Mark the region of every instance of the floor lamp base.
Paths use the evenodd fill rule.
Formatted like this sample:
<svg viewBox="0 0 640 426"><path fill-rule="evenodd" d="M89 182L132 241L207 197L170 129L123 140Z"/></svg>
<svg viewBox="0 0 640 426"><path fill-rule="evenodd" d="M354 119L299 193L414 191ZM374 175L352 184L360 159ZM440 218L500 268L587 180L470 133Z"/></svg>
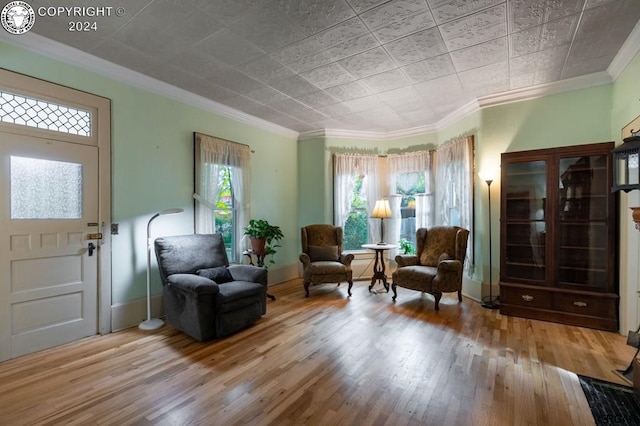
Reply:
<svg viewBox="0 0 640 426"><path fill-rule="evenodd" d="M499 303L497 302L498 298L497 296L493 297L491 296L487 296L482 298L482 302L481 305L483 308L490 309L499 309Z"/></svg>
<svg viewBox="0 0 640 426"><path fill-rule="evenodd" d="M155 330L163 327L164 325L164 321L158 318L154 318L152 319L146 320L140 323L139 325L139 329L144 330Z"/></svg>

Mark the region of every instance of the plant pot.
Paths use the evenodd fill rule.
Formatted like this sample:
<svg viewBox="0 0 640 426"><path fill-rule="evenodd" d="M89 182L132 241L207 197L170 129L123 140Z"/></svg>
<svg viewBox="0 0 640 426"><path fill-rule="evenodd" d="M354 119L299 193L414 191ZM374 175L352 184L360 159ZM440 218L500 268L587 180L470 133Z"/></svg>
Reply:
<svg viewBox="0 0 640 426"><path fill-rule="evenodd" d="M265 252L266 239L262 238L250 237L251 246L253 251L256 253L260 254Z"/></svg>

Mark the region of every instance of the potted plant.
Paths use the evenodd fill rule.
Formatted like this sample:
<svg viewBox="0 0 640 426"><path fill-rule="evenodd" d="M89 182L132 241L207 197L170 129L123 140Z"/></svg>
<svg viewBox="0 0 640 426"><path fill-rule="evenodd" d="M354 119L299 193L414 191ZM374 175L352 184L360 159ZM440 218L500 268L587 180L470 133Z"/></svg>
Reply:
<svg viewBox="0 0 640 426"><path fill-rule="evenodd" d="M261 219L251 219L244 231L245 235L249 236L253 250L256 254L269 255L270 257L269 263L274 263L273 258L276 252L275 248L280 247L278 243L284 236L279 226L271 225L267 220Z"/></svg>
<svg viewBox="0 0 640 426"><path fill-rule="evenodd" d="M400 248L403 252L403 254L415 254L415 249L411 241L408 240L403 238L399 242Z"/></svg>

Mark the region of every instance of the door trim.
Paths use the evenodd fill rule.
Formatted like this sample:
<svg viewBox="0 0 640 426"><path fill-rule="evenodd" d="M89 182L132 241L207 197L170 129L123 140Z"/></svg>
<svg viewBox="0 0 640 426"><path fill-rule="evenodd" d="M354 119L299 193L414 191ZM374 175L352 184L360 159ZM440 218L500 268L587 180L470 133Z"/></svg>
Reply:
<svg viewBox="0 0 640 426"><path fill-rule="evenodd" d="M0 122L0 133L17 133L72 143L86 144L98 147L98 219L102 229L103 239L99 242L98 259L98 292L97 321L99 334L106 334L112 332L111 321L112 279L111 272L111 113L111 103L109 99L99 96L0 68L0 88L16 94L32 96L36 98L49 100L65 105L72 105L92 112L92 137L81 137L54 131Z"/></svg>

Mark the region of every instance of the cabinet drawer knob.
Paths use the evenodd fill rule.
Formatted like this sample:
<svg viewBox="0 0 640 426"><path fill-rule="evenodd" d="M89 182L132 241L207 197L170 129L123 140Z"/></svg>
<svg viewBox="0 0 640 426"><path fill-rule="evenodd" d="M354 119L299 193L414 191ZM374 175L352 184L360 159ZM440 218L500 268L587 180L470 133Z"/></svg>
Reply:
<svg viewBox="0 0 640 426"><path fill-rule="evenodd" d="M533 296L529 295L523 295L521 296L524 301L529 302L533 300L534 298Z"/></svg>
<svg viewBox="0 0 640 426"><path fill-rule="evenodd" d="M577 301L573 302L574 305L580 307L586 307L587 305L587 303L580 301Z"/></svg>

